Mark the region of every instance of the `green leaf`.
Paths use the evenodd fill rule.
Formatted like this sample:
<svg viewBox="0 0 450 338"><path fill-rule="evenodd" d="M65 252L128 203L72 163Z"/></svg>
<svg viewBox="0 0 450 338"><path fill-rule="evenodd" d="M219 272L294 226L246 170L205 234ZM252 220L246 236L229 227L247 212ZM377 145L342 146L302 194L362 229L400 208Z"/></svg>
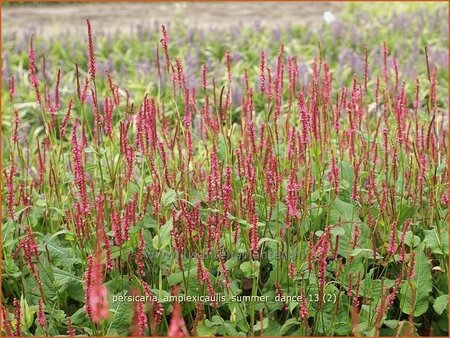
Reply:
<svg viewBox="0 0 450 338"><path fill-rule="evenodd" d="M330 224L338 224L340 220L342 224L349 223L362 223L361 219L358 216L358 211L357 207L350 203L345 202L338 198L336 198L333 203L331 209L328 220Z"/></svg>
<svg viewBox="0 0 450 338"><path fill-rule="evenodd" d="M112 259L115 259L119 257L125 257L129 255L132 250L132 246L122 245L120 247L118 246L112 246L111 249L111 255Z"/></svg>
<svg viewBox="0 0 450 338"><path fill-rule="evenodd" d="M160 233L154 237L152 241L153 247L157 250L161 250L169 245L171 240L171 235L170 233L173 228L173 220L171 217L166 223L165 225L160 228Z"/></svg>
<svg viewBox="0 0 450 338"><path fill-rule="evenodd" d="M254 331L261 331L261 327L264 330L268 327L269 323L269 318L264 318L262 322L260 321L259 321L253 326Z"/></svg>
<svg viewBox="0 0 450 338"><path fill-rule="evenodd" d="M175 190L168 188L163 194L161 198L161 202L163 207L164 207L175 202L178 198L177 192Z"/></svg>
<svg viewBox="0 0 450 338"><path fill-rule="evenodd" d="M258 241L258 248L262 243L270 241L269 242L279 243L278 242L278 241L274 239L266 237L262 238Z"/></svg>
<svg viewBox="0 0 450 338"><path fill-rule="evenodd" d="M114 297L110 297L110 313L112 313L112 317L110 317L110 324L107 330L107 335L110 334L111 330L115 330L121 335L128 334L129 325L130 325L132 317L132 311L130 302L126 302L120 301L113 302ZM121 296L123 293L119 293L115 296Z"/></svg>
<svg viewBox="0 0 450 338"><path fill-rule="evenodd" d="M448 305L448 294L444 294L446 295L442 295L436 298L433 304L433 307L436 313L440 315L442 314L445 309L447 309Z"/></svg>
<svg viewBox="0 0 450 338"><path fill-rule="evenodd" d="M283 336L288 330L291 326L302 324L295 318L290 318L281 326L280 331L280 336Z"/></svg>
<svg viewBox="0 0 450 338"><path fill-rule="evenodd" d="M358 326L357 325L357 330L367 336L374 336L375 329L374 325L375 312L372 308L374 306L370 305L364 304L361 306L360 315L360 322ZM385 316L387 315L383 315L382 320L387 317Z"/></svg>
<svg viewBox="0 0 450 338"><path fill-rule="evenodd" d="M205 323L205 321L201 321L197 327L197 332L196 332L198 336L214 336L216 332L216 328L215 325L211 326L207 326ZM214 324L216 324L215 322Z"/></svg>
<svg viewBox="0 0 450 338"><path fill-rule="evenodd" d="M358 226L360 233L359 238L357 242L357 246L362 249L373 249L370 240L369 228L366 224L362 222L358 215L358 211L357 207L350 203L345 202L338 198L336 198L333 203L328 217L328 224L339 224L339 220L341 225L334 227L340 235L339 236L339 241L338 254L346 258L350 255L353 249L352 245L356 226ZM331 233L336 236L337 234L332 229Z"/></svg>
<svg viewBox="0 0 450 338"><path fill-rule="evenodd" d="M405 244L409 246L410 248L414 248L418 246L420 243L421 241L419 236L414 235L412 231L407 231L405 234ZM401 235L401 231L398 231L398 237L399 239Z"/></svg>
<svg viewBox="0 0 450 338"><path fill-rule="evenodd" d="M222 323L214 321L208 320L210 319L205 319L204 324L206 327L211 328L217 326L221 326L222 324Z"/></svg>
<svg viewBox="0 0 450 338"><path fill-rule="evenodd" d="M400 292L400 307L403 312L407 314L413 313L414 317L420 316L426 312L429 305L428 296L432 289L432 277L430 268L430 264L427 257L424 252L424 245L422 242L415 250L415 277L406 281L402 286Z"/></svg>
<svg viewBox="0 0 450 338"><path fill-rule="evenodd" d="M223 161L226 159L227 151L226 143L223 134L219 134L218 141L217 152L217 156L219 161Z"/></svg>
<svg viewBox="0 0 450 338"><path fill-rule="evenodd" d="M33 323L34 317L35 312L36 313L36 306L30 307L28 304L25 298L26 297L21 296L20 303L23 319L21 324L23 325L21 326L27 330L30 328Z"/></svg>
<svg viewBox="0 0 450 338"><path fill-rule="evenodd" d="M49 266L45 267L43 266L39 266L38 269L42 284L42 288L45 295L48 299L53 299L57 294L57 290L56 275L53 273L56 268Z"/></svg>
<svg viewBox="0 0 450 338"><path fill-rule="evenodd" d="M363 257L372 258L373 258L373 249L366 249L360 248L356 248L354 249L353 249L350 256L355 256L362 255ZM376 254L376 258L382 258L382 256L377 253Z"/></svg>
<svg viewBox="0 0 450 338"><path fill-rule="evenodd" d="M63 284L61 288L61 290L67 289L68 291L68 295L70 298L75 300L79 302L84 302L84 298L85 292L84 294L83 284L80 282L72 281L67 284Z"/></svg>
<svg viewBox="0 0 450 338"><path fill-rule="evenodd" d="M179 284L183 281L183 277L181 272L176 272L178 273L173 273L167 277L167 279L169 286L173 286L174 285Z"/></svg>
<svg viewBox="0 0 450 338"><path fill-rule="evenodd" d="M352 187L354 178L354 171L352 166L346 161L343 161L339 163L339 166L341 170L341 179L347 181L349 185L349 187Z"/></svg>
<svg viewBox="0 0 450 338"><path fill-rule="evenodd" d="M388 328L394 329L398 326L399 322L399 320L384 320L383 324L384 323Z"/></svg>
<svg viewBox="0 0 450 338"><path fill-rule="evenodd" d="M291 301L293 302L289 302L289 311L292 315L292 311L299 305L300 305L300 303L295 301Z"/></svg>
<svg viewBox="0 0 450 338"><path fill-rule="evenodd" d="M37 206L42 207L46 207L46 204L47 206L46 200L43 199L39 199L37 200L33 203Z"/></svg>
<svg viewBox="0 0 450 338"><path fill-rule="evenodd" d="M236 330L234 326L226 322L224 324L225 330L226 328L225 335L228 336L238 336L239 334L237 330Z"/></svg>
<svg viewBox="0 0 450 338"><path fill-rule="evenodd" d="M79 325L88 321L88 317L83 307L82 307L76 311L70 318L71 318L72 324L77 325Z"/></svg>
<svg viewBox="0 0 450 338"><path fill-rule="evenodd" d="M231 258L225 262L225 267L226 265L227 270L232 270L239 262L239 260L235 258Z"/></svg>
<svg viewBox="0 0 450 338"><path fill-rule="evenodd" d="M331 234L335 235L336 236L343 236L345 233L345 229L343 227L339 226L334 226L332 230L331 229Z"/></svg>
<svg viewBox="0 0 450 338"><path fill-rule="evenodd" d="M74 282L82 282L82 278L80 277L60 269L54 267L53 269L53 273L55 277L55 280L59 286L60 285L67 283Z"/></svg>
<svg viewBox="0 0 450 338"><path fill-rule="evenodd" d="M111 329L107 332L106 336L114 337L118 337L119 335L116 329Z"/></svg>
<svg viewBox="0 0 450 338"><path fill-rule="evenodd" d="M435 228L431 230L424 230L425 236L424 242L426 247L432 250L433 253L438 254L443 254L448 255L448 234L446 231L442 232L440 236L439 235Z"/></svg>
<svg viewBox="0 0 450 338"><path fill-rule="evenodd" d="M13 221L14 220L10 220L2 224L2 241L3 245L2 246L4 250L7 246L11 246L15 244L13 233L18 224ZM5 255L3 255L4 259L6 259Z"/></svg>
<svg viewBox="0 0 450 338"><path fill-rule="evenodd" d="M269 323L268 327L264 329L264 336L272 337L277 335L280 329L280 325L274 321L269 321Z"/></svg>
<svg viewBox="0 0 450 338"><path fill-rule="evenodd" d="M40 247L42 252L47 252L53 265L59 267L66 269L71 269L73 265L77 263L81 263L81 259L77 257L73 257L72 249L62 246L59 241L55 236L56 234L50 237L54 239L48 239L49 235L43 238Z"/></svg>
<svg viewBox="0 0 450 338"><path fill-rule="evenodd" d="M387 289L391 288L395 284L395 280L383 279L385 280L378 279L372 280L368 273L368 278L362 280L359 289L359 294L364 297L369 298L373 300L378 300L383 294ZM381 289L383 284L383 290Z"/></svg>
<svg viewBox="0 0 450 338"><path fill-rule="evenodd" d="M245 277L250 278L259 276L260 264L260 262L258 261L249 261L242 263L240 266L240 268L243 272Z"/></svg>
<svg viewBox="0 0 450 338"><path fill-rule="evenodd" d="M124 290L128 289L129 285L129 281L127 277L119 274L105 283L108 289L109 293L114 294L120 293Z"/></svg>

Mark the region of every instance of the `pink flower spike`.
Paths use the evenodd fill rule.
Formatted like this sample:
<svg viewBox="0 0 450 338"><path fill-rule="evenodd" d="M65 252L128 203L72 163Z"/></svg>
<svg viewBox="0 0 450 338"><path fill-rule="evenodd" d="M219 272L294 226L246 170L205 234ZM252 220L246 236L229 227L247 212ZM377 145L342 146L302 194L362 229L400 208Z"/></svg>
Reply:
<svg viewBox="0 0 450 338"><path fill-rule="evenodd" d="M93 44L92 34L92 30L91 25L89 19L86 19L88 34L88 66L89 74L92 80L95 80L96 74L96 67L94 51Z"/></svg>
<svg viewBox="0 0 450 338"><path fill-rule="evenodd" d="M391 232L389 244L388 249L388 255L390 256L396 253L398 247L397 240L397 236L396 229L397 223L395 222L394 221L391 225Z"/></svg>
<svg viewBox="0 0 450 338"><path fill-rule="evenodd" d="M340 174L340 170L338 166L337 167L336 158L332 155L331 161L330 170L328 174L328 179L332 186L336 195L339 196L339 188Z"/></svg>
<svg viewBox="0 0 450 338"><path fill-rule="evenodd" d="M67 335L72 337L76 335L75 329L72 326L71 320L69 317L67 320Z"/></svg>
<svg viewBox="0 0 450 338"><path fill-rule="evenodd" d="M22 332L21 328L22 324L22 317L21 306L20 302L16 299L14 299L13 302L13 304L15 308L16 326L15 335L20 337L21 335L22 337Z"/></svg>
<svg viewBox="0 0 450 338"><path fill-rule="evenodd" d="M298 215L298 211L299 195L298 197L299 189L299 185L297 176L296 171L292 170L287 183L287 189L286 204L288 208L288 216L291 217L296 218Z"/></svg>
<svg viewBox="0 0 450 338"><path fill-rule="evenodd" d="M38 304L38 312L37 317L38 323L41 327L45 327L46 323L45 315L43 309L43 304L42 299L39 299Z"/></svg>

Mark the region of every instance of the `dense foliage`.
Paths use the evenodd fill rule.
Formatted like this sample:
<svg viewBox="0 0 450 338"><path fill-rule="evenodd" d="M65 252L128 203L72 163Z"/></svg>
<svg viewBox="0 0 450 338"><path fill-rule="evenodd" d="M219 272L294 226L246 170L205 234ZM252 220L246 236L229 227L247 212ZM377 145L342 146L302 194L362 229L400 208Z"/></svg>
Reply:
<svg viewBox="0 0 450 338"><path fill-rule="evenodd" d="M87 21L86 39L63 34L51 40L36 36L8 36L3 40L2 144L3 163L2 216L2 333L8 335L229 335L448 335L448 188L447 157L448 129L447 6L433 6L391 14L370 14L354 5L336 21L313 28L292 25L271 30L258 25L207 30L186 28L177 24L133 27L133 34L101 34Z"/></svg>

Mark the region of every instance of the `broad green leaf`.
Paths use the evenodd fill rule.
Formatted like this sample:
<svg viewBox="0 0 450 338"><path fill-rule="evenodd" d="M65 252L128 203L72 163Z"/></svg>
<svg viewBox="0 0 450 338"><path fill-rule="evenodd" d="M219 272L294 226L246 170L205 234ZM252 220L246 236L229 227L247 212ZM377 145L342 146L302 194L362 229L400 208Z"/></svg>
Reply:
<svg viewBox="0 0 450 338"><path fill-rule="evenodd" d="M180 272L176 272L171 274L167 277L167 279L169 286L172 286L180 283L183 282L183 276L182 272L178 270ZM191 271L185 271L184 274L185 280L190 281L195 280L196 273L197 269L196 267L193 268L189 270Z"/></svg>
<svg viewBox="0 0 450 338"><path fill-rule="evenodd" d="M260 262L258 261L249 261L242 263L240 266L240 268L243 272L245 277L249 278L256 277L259 275L260 266Z"/></svg>
<svg viewBox="0 0 450 338"><path fill-rule="evenodd" d="M13 259L6 259L6 260L1 263L3 263L2 270L2 277L5 278L9 276L16 278L21 276L22 275L22 271L19 268L15 263Z"/></svg>
<svg viewBox="0 0 450 338"><path fill-rule="evenodd" d="M280 326L277 322L272 320L273 321L269 321L269 323L268 327L264 329L264 334L262 335L269 337L277 336L279 332L280 328Z"/></svg>
<svg viewBox="0 0 450 338"><path fill-rule="evenodd" d="M271 242L277 243L279 242L275 239L270 238L266 237L265 238L261 238L258 242L258 248L262 243L270 241Z"/></svg>
<svg viewBox="0 0 450 338"><path fill-rule="evenodd" d="M163 207L175 202L178 198L176 191L172 189L167 189L163 194L161 198L161 202Z"/></svg>
<svg viewBox="0 0 450 338"><path fill-rule="evenodd" d="M83 307L82 307L76 311L70 318L71 318L72 324L81 326L82 323L87 323L89 319Z"/></svg>
<svg viewBox="0 0 450 338"><path fill-rule="evenodd" d="M260 321L259 321L253 326L254 331L261 331L261 327L264 330L268 327L269 323L269 318L264 318L262 322Z"/></svg>
<svg viewBox="0 0 450 338"><path fill-rule="evenodd" d="M216 332L216 327L214 326L209 326L205 325L205 321L201 321L197 327L197 328L196 332L198 336L214 336Z"/></svg>
<svg viewBox="0 0 450 338"><path fill-rule="evenodd" d="M132 317L131 303L122 301L113 302L114 297L110 297L109 301L110 305L110 323L107 329L107 335L111 330L115 330L121 335L128 334L128 332ZM122 295L122 293L118 293L116 296Z"/></svg>
<svg viewBox="0 0 450 338"><path fill-rule="evenodd" d="M28 304L25 298L26 297L21 296L20 303L23 319L21 324L23 325L21 326L27 330L30 328L33 323L34 315L36 312L36 306L30 307Z"/></svg>
<svg viewBox="0 0 450 338"><path fill-rule="evenodd" d="M53 299L57 294L57 287L59 286L57 281L55 272L53 271L57 269L57 268L49 266L45 267L43 266L39 266L38 269L42 284L42 288L45 295L48 299Z"/></svg>
<svg viewBox="0 0 450 338"><path fill-rule="evenodd" d="M385 280L377 279L373 280L369 278L362 280L359 289L359 294L364 297L377 301L381 298L384 292L393 286L395 282L394 280L384 279ZM383 292L382 289L382 284L383 286Z"/></svg>
<svg viewBox="0 0 450 338"><path fill-rule="evenodd" d="M288 331L290 327L296 325L300 325L301 323L295 318L289 318L281 327L279 333L280 336L282 336Z"/></svg>
<svg viewBox="0 0 450 338"><path fill-rule="evenodd" d="M225 265L228 270L232 270L239 262L239 260L235 258L231 258L225 262Z"/></svg>
<svg viewBox="0 0 450 338"><path fill-rule="evenodd" d="M392 330L393 334L391 335L402 336L418 336L416 329L413 325L412 329L409 321L391 320L393 319L390 320L384 320L384 322L383 322L388 328Z"/></svg>
<svg viewBox="0 0 450 338"><path fill-rule="evenodd" d="M133 248L131 246L125 245L121 245L120 247L116 246L112 246L111 249L111 258L114 259L118 258L119 257L126 257L131 252Z"/></svg>
<svg viewBox="0 0 450 338"><path fill-rule="evenodd" d="M328 220L329 224L338 224L340 219L342 224L351 223L361 223L361 219L358 216L358 211L357 207L350 203L345 202L338 198L336 198L332 204L332 205Z"/></svg>
<svg viewBox="0 0 450 338"><path fill-rule="evenodd" d="M403 224L406 219L408 218L412 218L413 216L416 212L416 208L403 204L399 209L400 209L399 212L398 224ZM401 190L401 185L400 188Z"/></svg>
<svg viewBox="0 0 450 338"><path fill-rule="evenodd" d="M333 225L341 224L337 226L339 235L339 241L338 254L346 258L350 255L353 249L352 244L353 244L356 226L359 228L360 235L358 236L357 247L364 249L371 249L372 247L370 240L369 228L366 224L362 222L358 215L358 211L357 207L350 203L345 202L338 198L336 198L333 203L328 218L328 224ZM342 230L339 228L343 228L344 232L342 235ZM332 235L333 231L331 231Z"/></svg>
<svg viewBox="0 0 450 338"><path fill-rule="evenodd" d="M53 240L48 240L50 235L43 238L40 247L41 251L47 253L51 260L51 262L54 266L63 268L67 270L71 270L74 264L81 263L81 259L77 257L73 257L73 252L71 248L68 248L61 245L59 240L56 237L52 236Z"/></svg>
<svg viewBox="0 0 450 338"><path fill-rule="evenodd" d="M361 308L359 316L360 316L359 321L360 322L357 328L358 331L367 336L374 336L374 332L375 328L374 329L375 315L375 311L373 311L373 305L362 304ZM382 320L386 319L386 315L383 315Z"/></svg>
<svg viewBox="0 0 450 338"><path fill-rule="evenodd" d="M405 234L405 244L409 246L410 248L414 248L418 246L420 243L421 241L419 236L414 235L412 231L407 231ZM398 231L398 238L401 238L401 231Z"/></svg>
<svg viewBox="0 0 450 338"><path fill-rule="evenodd" d="M385 320L383 323L388 327L392 329L395 329L398 325L399 324L399 320Z"/></svg>
<svg viewBox="0 0 450 338"><path fill-rule="evenodd" d="M153 247L157 250L161 250L168 246L170 243L171 239L171 235L170 233L173 228L173 220L171 217L166 223L166 224L161 227L160 230L159 234L154 237L152 241Z"/></svg>
<svg viewBox="0 0 450 338"><path fill-rule="evenodd" d="M205 319L204 324L206 327L210 328L218 326L220 326L223 324L220 322L216 321L212 321L208 319Z"/></svg>
<svg viewBox="0 0 450 338"><path fill-rule="evenodd" d="M33 203L37 206L42 207L46 207L47 205L47 203L45 199L39 199L37 200Z"/></svg>
<svg viewBox="0 0 450 338"><path fill-rule="evenodd" d="M79 302L84 302L84 290L83 285L81 282L77 281L72 281L67 284L63 284L61 288L61 291L63 288L67 288L69 297Z"/></svg>
<svg viewBox="0 0 450 338"><path fill-rule="evenodd" d="M219 161L223 161L226 159L227 151L226 143L223 134L219 134L218 140L217 151L217 157Z"/></svg>
<svg viewBox="0 0 450 338"><path fill-rule="evenodd" d="M346 161L342 161L338 164L341 170L341 179L347 181L350 188L351 186L352 188L354 177L354 171L352 166Z"/></svg>
<svg viewBox="0 0 450 338"><path fill-rule="evenodd" d="M424 252L424 245L422 242L415 250L415 278L406 280L402 286L400 292L400 307L403 312L407 314L413 313L414 317L420 316L426 312L429 305L428 296L432 289L432 277L430 268L430 264L427 257Z"/></svg>
<svg viewBox="0 0 450 338"><path fill-rule="evenodd" d="M430 230L424 230L425 236L424 243L427 248L431 249L433 253L438 254L443 254L448 255L448 232L443 230L440 236L435 227L434 229Z"/></svg>
<svg viewBox="0 0 450 338"><path fill-rule="evenodd" d="M235 327L227 322L224 323L225 331L225 335L228 336L238 336L239 334Z"/></svg>
<svg viewBox="0 0 450 338"><path fill-rule="evenodd" d="M293 310L301 303L295 301L291 301L290 303L289 301L289 311L292 315Z"/></svg>
<svg viewBox="0 0 450 338"><path fill-rule="evenodd" d="M111 329L107 332L106 336L114 337L118 337L119 335L116 329Z"/></svg>
<svg viewBox="0 0 450 338"><path fill-rule="evenodd" d="M54 267L53 269L53 273L55 278L55 282L59 285L61 285L65 283L76 282L82 282L82 278L80 277L60 269Z"/></svg>
<svg viewBox="0 0 450 338"><path fill-rule="evenodd" d="M437 314L441 315L446 308L447 310L448 304L448 294L444 294L446 295L442 295L436 298L433 304L433 307Z"/></svg>
<svg viewBox="0 0 450 338"><path fill-rule="evenodd" d="M371 249L356 248L354 249L353 249L350 256L356 256L361 255L364 257L373 258L373 250ZM376 258L382 258L382 256L377 253L376 254Z"/></svg>
<svg viewBox="0 0 450 338"><path fill-rule="evenodd" d="M343 227L339 226L334 226L332 230L331 229L331 234L335 235L336 236L343 236L345 233L345 229Z"/></svg>

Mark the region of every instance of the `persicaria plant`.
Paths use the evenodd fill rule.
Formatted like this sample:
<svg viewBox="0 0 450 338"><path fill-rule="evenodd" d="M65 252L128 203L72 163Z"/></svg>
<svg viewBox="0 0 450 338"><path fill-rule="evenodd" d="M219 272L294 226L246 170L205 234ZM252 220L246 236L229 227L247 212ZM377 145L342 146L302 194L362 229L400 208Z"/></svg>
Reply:
<svg viewBox="0 0 450 338"><path fill-rule="evenodd" d="M238 41L235 46L218 41L192 56L199 38L193 30L190 48L174 26L162 25L154 35L140 34L151 42L152 50L130 45L125 37L109 43L87 19L87 40L82 52L52 48L49 57L38 36L29 36L20 78L13 74L3 84L3 187L2 333L8 336L37 335L162 335L232 335L447 335L448 293L448 235L445 225L448 217L447 128L446 78L434 63L428 45L420 45L415 76L407 74L395 49L404 48L390 40L358 46L359 72L347 65L344 57L337 63L333 40L314 45L307 55L296 54L296 44L280 34L279 45L251 51ZM151 79L129 68L133 53L146 54L152 68ZM179 301L180 297L195 296L192 301ZM300 301L279 301L275 299L296 299Z"/></svg>

